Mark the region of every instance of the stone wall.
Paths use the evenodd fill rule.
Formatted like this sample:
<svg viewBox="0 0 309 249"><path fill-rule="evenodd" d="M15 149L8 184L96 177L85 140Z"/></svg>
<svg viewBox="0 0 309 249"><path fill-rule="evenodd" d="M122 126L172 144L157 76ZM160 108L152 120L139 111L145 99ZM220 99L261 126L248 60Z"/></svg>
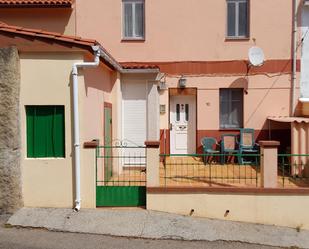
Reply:
<svg viewBox="0 0 309 249"><path fill-rule="evenodd" d="M10 213L22 206L22 187L21 178L20 155L20 134L19 111L20 76L20 63L17 48L13 47L8 48L0 48L0 213Z"/></svg>

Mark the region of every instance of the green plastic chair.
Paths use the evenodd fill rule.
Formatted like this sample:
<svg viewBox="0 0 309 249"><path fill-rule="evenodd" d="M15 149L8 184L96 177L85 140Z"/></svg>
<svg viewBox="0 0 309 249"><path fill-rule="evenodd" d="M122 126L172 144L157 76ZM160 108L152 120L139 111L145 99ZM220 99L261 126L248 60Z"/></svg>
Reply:
<svg viewBox="0 0 309 249"><path fill-rule="evenodd" d="M226 155L230 155L237 154L238 163L240 163L240 158L239 154L240 154L238 143L237 135L233 134L223 134L221 137L221 155L222 153L221 160L221 164L224 164L225 162Z"/></svg>
<svg viewBox="0 0 309 249"><path fill-rule="evenodd" d="M212 137L205 137L201 139L201 143L203 148L203 154L219 154L220 152L220 151L216 149L216 148L218 144L216 139ZM208 160L208 156L205 155L203 158L203 161L206 163Z"/></svg>
<svg viewBox="0 0 309 249"><path fill-rule="evenodd" d="M259 145L256 143L255 142L254 133L254 129L248 128L242 128L244 129L240 129L240 141L239 148L240 154L250 154L250 153L254 154L258 154L259 152ZM253 162L251 161L246 161L244 157L244 156L241 155L240 158L240 164L250 164ZM255 157L255 162L256 166L258 162L258 158L256 157Z"/></svg>

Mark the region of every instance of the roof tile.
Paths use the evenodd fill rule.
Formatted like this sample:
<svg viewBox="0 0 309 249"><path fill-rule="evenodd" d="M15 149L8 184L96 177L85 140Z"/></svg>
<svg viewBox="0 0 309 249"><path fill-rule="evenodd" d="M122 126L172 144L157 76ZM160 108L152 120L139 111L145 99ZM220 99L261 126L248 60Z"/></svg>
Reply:
<svg viewBox="0 0 309 249"><path fill-rule="evenodd" d="M70 6L73 4L73 0L0 0L0 7L7 6L21 6L19 7L31 5L34 6L49 6L53 7L62 6Z"/></svg>
<svg viewBox="0 0 309 249"><path fill-rule="evenodd" d="M124 69L158 69L159 67L155 64L142 63L128 62L123 62L125 63L120 63Z"/></svg>

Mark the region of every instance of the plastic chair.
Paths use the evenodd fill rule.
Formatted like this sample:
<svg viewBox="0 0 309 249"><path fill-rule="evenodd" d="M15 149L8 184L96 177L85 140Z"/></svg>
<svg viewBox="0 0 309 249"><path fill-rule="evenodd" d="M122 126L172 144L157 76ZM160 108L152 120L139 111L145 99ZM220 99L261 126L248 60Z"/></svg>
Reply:
<svg viewBox="0 0 309 249"><path fill-rule="evenodd" d="M218 154L221 152L218 150L216 150L216 148L218 144L216 139L212 137L205 137L201 139L201 144L203 148L203 154ZM209 160L208 159L207 156L204 156L203 159L205 163Z"/></svg>
<svg viewBox="0 0 309 249"><path fill-rule="evenodd" d="M255 144L254 133L254 129L248 128L243 128L245 129L240 129L240 139L239 150L240 154L244 154L255 153L255 154L259 153L259 146L256 142ZM244 156L241 155L240 158L240 164L249 164L253 162L244 160ZM255 157L255 163L257 166L257 157Z"/></svg>
<svg viewBox="0 0 309 249"><path fill-rule="evenodd" d="M223 134L221 137L221 155L222 153L221 160L221 164L224 164L225 162L226 154L230 155L237 154L238 163L240 163L240 159L239 155L240 153L238 148L238 144L237 135L233 134Z"/></svg>

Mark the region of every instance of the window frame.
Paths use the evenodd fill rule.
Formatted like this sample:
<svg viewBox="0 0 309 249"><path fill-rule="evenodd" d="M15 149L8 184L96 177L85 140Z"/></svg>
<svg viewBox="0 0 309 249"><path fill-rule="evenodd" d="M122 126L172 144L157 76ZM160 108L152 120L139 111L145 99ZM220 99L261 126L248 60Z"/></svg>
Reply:
<svg viewBox="0 0 309 249"><path fill-rule="evenodd" d="M238 130L244 127L244 89L242 88L219 88L219 129L222 130ZM222 106L221 99L221 90L230 90L230 91L234 90L238 90L242 92L242 96L241 100L242 104L241 113L241 123L238 128L230 125L232 124L227 124L229 125L222 126L221 121L221 110ZM229 105L230 107L231 105L231 101Z"/></svg>
<svg viewBox="0 0 309 249"><path fill-rule="evenodd" d="M122 0L122 41L144 41L145 39L145 28L146 24L145 19L146 21L145 14L145 0ZM135 23L135 4L137 3L142 3L143 5L143 35L141 36L136 36L135 32L136 28ZM125 33L125 4L127 3L131 3L132 5L132 29L133 35L131 36L126 36Z"/></svg>
<svg viewBox="0 0 309 249"><path fill-rule="evenodd" d="M250 37L250 0L226 0L226 40L248 40ZM247 34L245 35L239 35L239 3L247 3ZM228 17L228 3L230 3L233 2L238 6L236 7L235 5L235 34L234 36L230 36L228 33L229 22Z"/></svg>

